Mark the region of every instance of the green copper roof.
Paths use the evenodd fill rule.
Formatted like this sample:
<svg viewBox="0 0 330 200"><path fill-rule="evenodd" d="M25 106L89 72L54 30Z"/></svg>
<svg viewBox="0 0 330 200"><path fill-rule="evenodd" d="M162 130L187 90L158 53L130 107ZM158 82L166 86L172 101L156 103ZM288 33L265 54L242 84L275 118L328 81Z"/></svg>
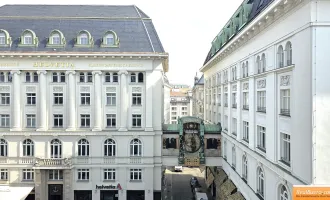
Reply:
<svg viewBox="0 0 330 200"><path fill-rule="evenodd" d="M220 125L210 124L205 124L205 132L221 132L221 126Z"/></svg>
<svg viewBox="0 0 330 200"><path fill-rule="evenodd" d="M178 124L163 124L163 131L179 131L179 127Z"/></svg>

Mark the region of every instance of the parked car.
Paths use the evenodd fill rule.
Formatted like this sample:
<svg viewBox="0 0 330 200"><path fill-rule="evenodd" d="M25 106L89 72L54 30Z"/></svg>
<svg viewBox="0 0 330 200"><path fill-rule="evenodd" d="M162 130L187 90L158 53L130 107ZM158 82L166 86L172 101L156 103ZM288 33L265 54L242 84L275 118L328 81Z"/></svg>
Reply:
<svg viewBox="0 0 330 200"><path fill-rule="evenodd" d="M183 167L181 166L175 166L174 169L174 171L178 172L182 172L183 171Z"/></svg>

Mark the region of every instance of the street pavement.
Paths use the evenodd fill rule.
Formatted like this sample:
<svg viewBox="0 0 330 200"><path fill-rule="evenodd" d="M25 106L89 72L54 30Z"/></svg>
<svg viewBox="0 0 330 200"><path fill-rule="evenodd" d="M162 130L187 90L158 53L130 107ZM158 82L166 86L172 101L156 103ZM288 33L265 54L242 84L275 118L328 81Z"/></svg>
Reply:
<svg viewBox="0 0 330 200"><path fill-rule="evenodd" d="M199 168L188 168L184 167L182 172L176 172L168 170L165 171L165 178L163 192L163 199L166 200L193 200L193 194L191 190L190 183L190 178L193 176L197 177L199 182L201 185L205 190L206 192L206 186L204 177L204 173L201 173ZM207 192L209 200L211 200L211 195Z"/></svg>

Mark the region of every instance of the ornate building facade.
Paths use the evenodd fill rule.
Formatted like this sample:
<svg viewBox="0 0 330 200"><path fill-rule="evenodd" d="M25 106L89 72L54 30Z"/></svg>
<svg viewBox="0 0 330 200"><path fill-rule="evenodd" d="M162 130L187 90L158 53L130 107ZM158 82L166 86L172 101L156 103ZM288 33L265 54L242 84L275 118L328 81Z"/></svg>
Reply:
<svg viewBox="0 0 330 200"><path fill-rule="evenodd" d="M124 200L142 197L147 200L159 199L161 187L161 155L163 108L163 73L168 70L168 55L164 50L149 16L135 6L83 6L7 5L0 7L0 69L1 94L0 123L0 198L6 199L51 200L94 199L111 199Z"/></svg>

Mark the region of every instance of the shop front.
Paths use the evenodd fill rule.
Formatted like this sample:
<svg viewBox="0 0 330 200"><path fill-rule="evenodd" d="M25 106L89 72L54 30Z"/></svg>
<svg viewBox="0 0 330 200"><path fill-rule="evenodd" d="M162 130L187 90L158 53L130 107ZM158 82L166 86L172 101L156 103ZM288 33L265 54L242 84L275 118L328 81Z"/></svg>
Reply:
<svg viewBox="0 0 330 200"><path fill-rule="evenodd" d="M0 199L17 200L25 200L28 196L28 200L34 200L34 196L32 191L34 187L35 186L21 186L23 187L17 186L10 186L6 185L4 186L0 186ZM31 193L33 194L30 194Z"/></svg>
<svg viewBox="0 0 330 200"><path fill-rule="evenodd" d="M92 190L74 190L74 200L92 200Z"/></svg>
<svg viewBox="0 0 330 200"><path fill-rule="evenodd" d="M145 200L145 191L143 190L127 190L127 200Z"/></svg>
<svg viewBox="0 0 330 200"><path fill-rule="evenodd" d="M120 190L122 189L120 184L118 182L118 184L96 185L96 187L95 189L100 191L100 200L118 200L118 190Z"/></svg>
<svg viewBox="0 0 330 200"><path fill-rule="evenodd" d="M63 185L61 184L52 184L48 185L48 200L63 200Z"/></svg>

